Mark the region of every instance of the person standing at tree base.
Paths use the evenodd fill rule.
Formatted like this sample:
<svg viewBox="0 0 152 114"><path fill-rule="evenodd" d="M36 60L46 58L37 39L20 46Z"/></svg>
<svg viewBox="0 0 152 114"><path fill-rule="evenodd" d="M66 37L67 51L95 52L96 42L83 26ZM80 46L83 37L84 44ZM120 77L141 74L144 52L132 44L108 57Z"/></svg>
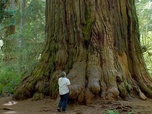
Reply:
<svg viewBox="0 0 152 114"><path fill-rule="evenodd" d="M66 73L63 71L62 70L60 78L58 80L59 89L60 101L59 101L57 110L60 112L62 111L63 112L67 111L66 110L67 105L68 101L68 99L70 91L70 80L66 77Z"/></svg>

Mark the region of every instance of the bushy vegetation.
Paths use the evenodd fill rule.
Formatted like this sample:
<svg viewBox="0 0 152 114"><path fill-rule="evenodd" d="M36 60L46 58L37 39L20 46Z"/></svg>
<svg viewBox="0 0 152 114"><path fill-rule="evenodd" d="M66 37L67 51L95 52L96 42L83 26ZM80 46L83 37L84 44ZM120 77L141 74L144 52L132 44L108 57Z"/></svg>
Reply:
<svg viewBox="0 0 152 114"><path fill-rule="evenodd" d="M151 14L152 10L151 6L152 8L152 1L150 0L138 0L136 3L138 17L139 21L140 33L140 37L142 48L143 53L146 64L146 65L151 76L152 76L152 16Z"/></svg>
<svg viewBox="0 0 152 114"><path fill-rule="evenodd" d="M45 40L45 0L27 0L23 2L19 0L17 0L13 3L10 1L0 1L1 2L5 2L3 3L7 5L3 7L5 8L5 9L0 9L1 11L3 10L3 14L2 12L0 12L2 16L0 18L1 18L0 23L0 39L3 40L4 44L2 50L0 50L0 94L10 93L13 94L17 85L18 85L20 81L23 76L27 76L33 70L35 65L38 63L40 54L41 54ZM7 32L8 28L10 25L15 26L15 33L11 34L8 35ZM14 12L13 16L9 17L7 13ZM10 8L11 4L15 6L14 8Z"/></svg>
<svg viewBox="0 0 152 114"><path fill-rule="evenodd" d="M16 87L20 81L21 78L20 77L18 74L17 70L13 68L16 68L12 65L11 67L11 65L7 66L3 66L2 64L3 68L1 66L0 73L1 71L0 80L0 91L1 95L3 93L8 93L13 94Z"/></svg>

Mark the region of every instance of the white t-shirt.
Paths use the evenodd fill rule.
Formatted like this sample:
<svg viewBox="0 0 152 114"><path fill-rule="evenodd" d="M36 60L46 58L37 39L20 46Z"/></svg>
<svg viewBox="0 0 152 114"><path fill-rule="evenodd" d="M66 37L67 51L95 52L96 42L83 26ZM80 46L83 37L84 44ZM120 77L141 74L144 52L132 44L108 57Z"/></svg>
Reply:
<svg viewBox="0 0 152 114"><path fill-rule="evenodd" d="M60 77L58 80L59 90L59 94L62 95L63 95L70 92L69 91L68 85L70 85L70 82L68 78L64 77Z"/></svg>

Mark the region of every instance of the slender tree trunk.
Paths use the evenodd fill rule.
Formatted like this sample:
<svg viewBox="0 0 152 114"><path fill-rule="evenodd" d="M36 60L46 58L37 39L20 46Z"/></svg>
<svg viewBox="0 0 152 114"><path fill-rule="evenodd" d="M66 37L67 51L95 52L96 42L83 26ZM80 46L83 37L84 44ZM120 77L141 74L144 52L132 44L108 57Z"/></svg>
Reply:
<svg viewBox="0 0 152 114"><path fill-rule="evenodd" d="M23 53L22 44L23 46L22 42L23 43L22 41L23 37L22 39L23 35L23 31L24 17L24 13L25 1L23 0L21 0L20 7L21 5L20 12L20 32L19 45L19 52L20 50L19 59L18 65L19 69L19 74L22 74L23 70L22 68L23 64L22 60L23 62L23 55L22 51Z"/></svg>
<svg viewBox="0 0 152 114"><path fill-rule="evenodd" d="M139 29L134 0L87 0L46 0L46 28L47 40L45 48L42 54L42 58L37 66L30 76L24 79L17 89L14 95L14 98L19 99L25 99L31 97L36 98L41 97L44 95L49 95L52 97L57 97L58 93L58 89L57 80L61 71L65 70L67 73L72 85L72 90L70 98L78 101L79 102L91 103L95 97L99 96L105 99L116 99L120 97L125 98L134 96L138 96L142 99L146 99L146 96L152 97L151 82L151 78L147 72L142 53L140 45L139 36Z"/></svg>
<svg viewBox="0 0 152 114"><path fill-rule="evenodd" d="M8 15L7 13L8 21L10 18L10 21L7 26L5 34L4 42L4 46L3 51L5 56L4 57L4 61L7 62L13 60L17 59L16 58L15 55L13 51L13 48L12 48L16 42L14 39L10 38L9 37L13 34L15 34L15 23L13 18L12 18L14 14L12 13L14 9L15 12L15 1L13 0L8 0L10 1L5 1L11 4L10 5L8 8L9 10L8 11ZM9 11L10 10L12 11Z"/></svg>

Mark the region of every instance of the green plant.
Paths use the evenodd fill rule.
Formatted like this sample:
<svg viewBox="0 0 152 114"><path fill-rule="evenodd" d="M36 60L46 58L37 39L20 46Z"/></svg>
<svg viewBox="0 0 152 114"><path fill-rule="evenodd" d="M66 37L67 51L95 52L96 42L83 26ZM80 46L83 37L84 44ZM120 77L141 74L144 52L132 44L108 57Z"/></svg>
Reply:
<svg viewBox="0 0 152 114"><path fill-rule="evenodd" d="M136 0L137 15L138 13L139 24L140 34L140 38L142 49L143 54L147 68L151 76L152 76L152 63L151 65L152 61L152 45L151 47L152 43L152 23L151 25L152 21L152 15L150 15L152 11L152 1L150 0L138 0L137 2Z"/></svg>
<svg viewBox="0 0 152 114"><path fill-rule="evenodd" d="M105 114L118 114L120 113L116 110L107 110L106 109ZM126 114L135 114L133 112L129 112Z"/></svg>
<svg viewBox="0 0 152 114"><path fill-rule="evenodd" d="M0 96L2 93L3 87L1 83L0 84Z"/></svg>
<svg viewBox="0 0 152 114"><path fill-rule="evenodd" d="M106 109L105 114L118 114L120 113L116 110L107 110Z"/></svg>
<svg viewBox="0 0 152 114"><path fill-rule="evenodd" d="M0 75L0 92L3 93L9 93L13 94L15 90L15 88L18 84L20 81L20 77L19 77L17 72L15 68L8 66L4 67L3 66L0 70L1 74Z"/></svg>
<svg viewBox="0 0 152 114"><path fill-rule="evenodd" d="M3 46L3 50L0 50L0 81L2 88L2 90L0 87L0 93L14 93L16 87L19 83L21 78L24 76L26 76L32 71L39 60L38 59L39 55L41 54L45 39L45 1L43 0L26 0L28 1L24 1L24 7L20 6L20 1L18 5L15 1L14 5L16 6L15 11L15 12L12 17L13 18L3 18L6 17L4 13L0 19L0 40L2 37L4 42L5 42ZM6 31L8 27L11 23L10 22L11 19L16 22L12 24L14 25L15 23L15 34L7 35L6 36ZM9 5L8 4L7 6L3 8L3 10L10 9ZM5 4L7 1L8 3L9 4L9 1L4 0Z"/></svg>

